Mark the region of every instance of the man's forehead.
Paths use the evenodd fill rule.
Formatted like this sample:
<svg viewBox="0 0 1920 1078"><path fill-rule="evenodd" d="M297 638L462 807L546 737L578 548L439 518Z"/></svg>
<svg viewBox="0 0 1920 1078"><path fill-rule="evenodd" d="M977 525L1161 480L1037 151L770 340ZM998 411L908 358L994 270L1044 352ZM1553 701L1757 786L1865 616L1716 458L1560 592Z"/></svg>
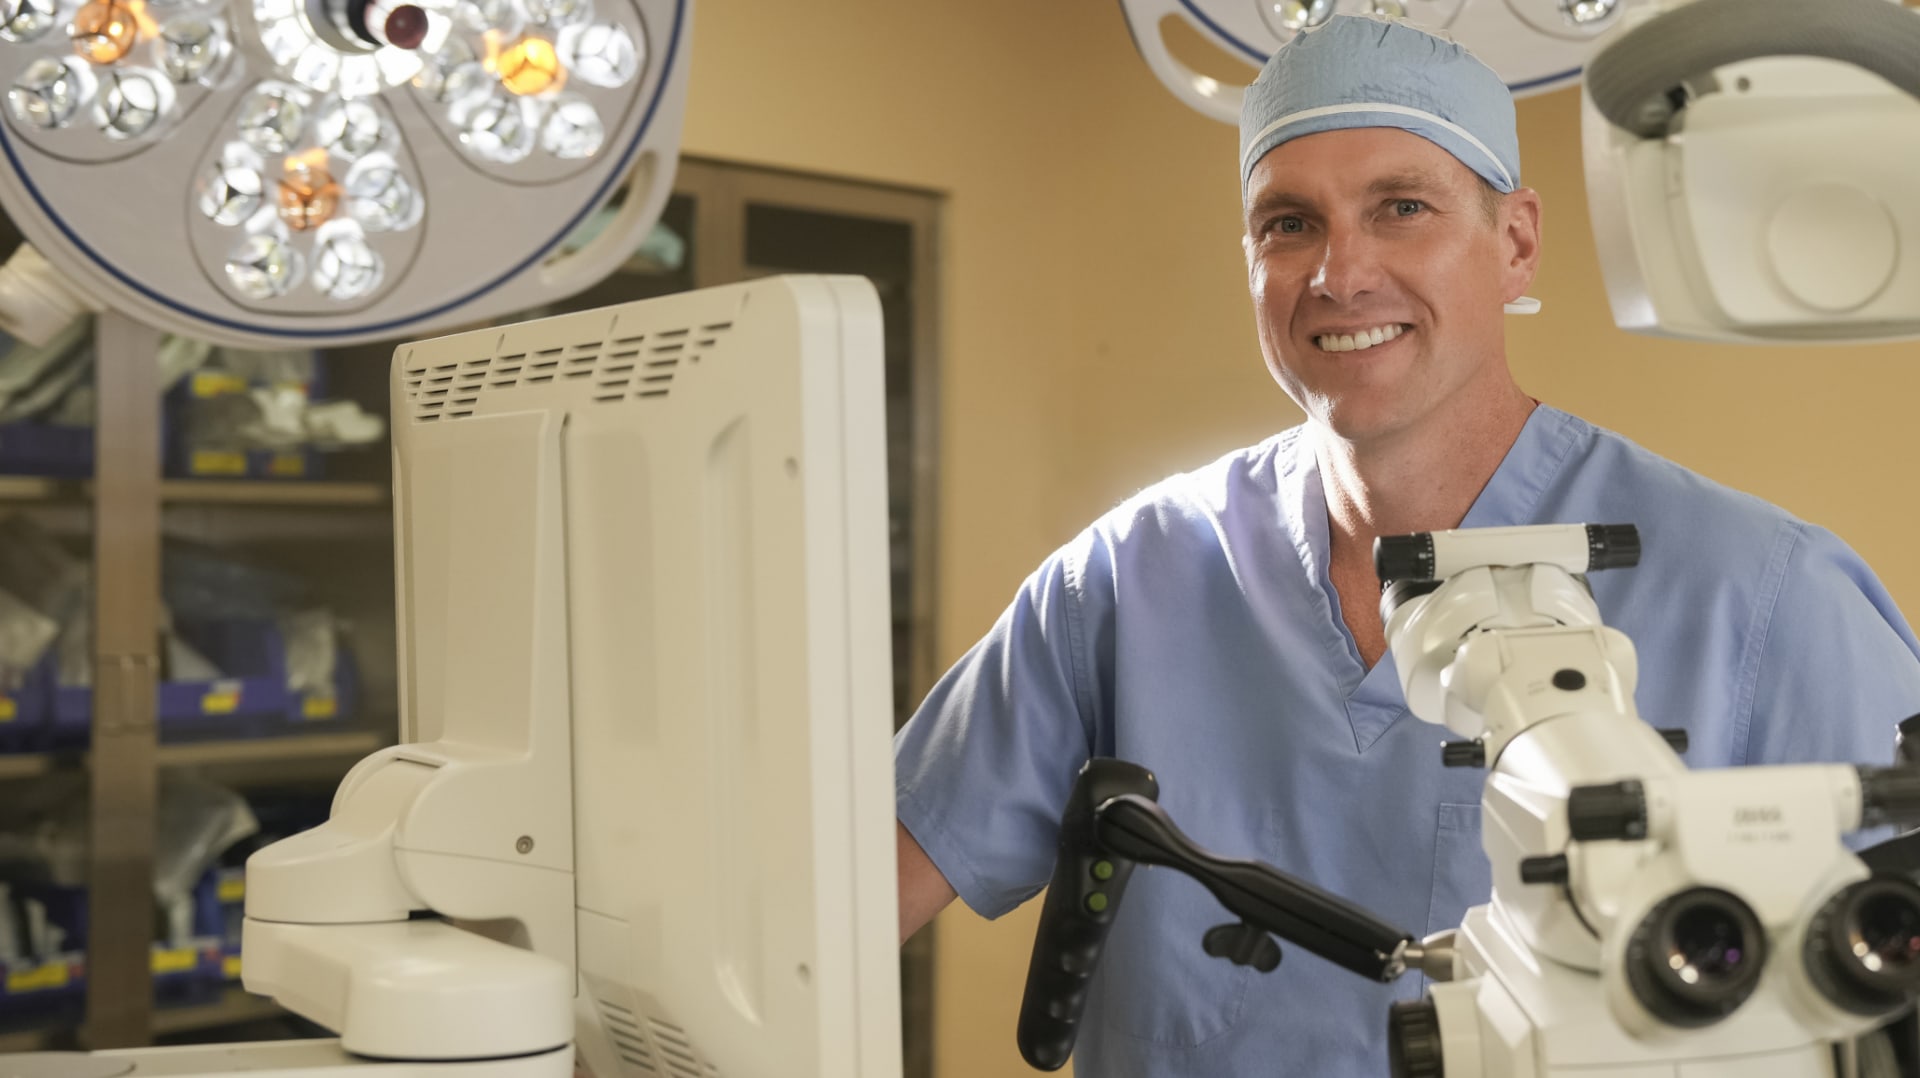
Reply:
<svg viewBox="0 0 1920 1078"><path fill-rule="evenodd" d="M1303 200L1313 193L1321 194L1391 188L1454 190L1476 179L1472 171L1445 150L1414 134L1394 128L1356 128L1324 132L1295 139L1274 148L1256 162L1248 183L1248 202L1265 201L1278 192L1295 192Z"/></svg>

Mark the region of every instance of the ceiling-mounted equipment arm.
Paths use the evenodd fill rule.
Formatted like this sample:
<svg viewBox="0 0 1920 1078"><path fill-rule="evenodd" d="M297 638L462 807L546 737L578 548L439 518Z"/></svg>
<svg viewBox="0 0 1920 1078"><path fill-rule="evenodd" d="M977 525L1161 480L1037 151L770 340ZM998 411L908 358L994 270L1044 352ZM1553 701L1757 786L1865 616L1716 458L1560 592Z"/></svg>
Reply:
<svg viewBox="0 0 1920 1078"><path fill-rule="evenodd" d="M1806 56L1842 61L1868 70L1920 98L1920 14L1884 0L1822 0L1816 17L1798 0L1693 0L1651 17L1613 38L1589 63L1585 83L1592 102L1609 122L1644 138L1663 137L1683 101L1676 100L1674 89L1730 63L1771 56Z"/></svg>

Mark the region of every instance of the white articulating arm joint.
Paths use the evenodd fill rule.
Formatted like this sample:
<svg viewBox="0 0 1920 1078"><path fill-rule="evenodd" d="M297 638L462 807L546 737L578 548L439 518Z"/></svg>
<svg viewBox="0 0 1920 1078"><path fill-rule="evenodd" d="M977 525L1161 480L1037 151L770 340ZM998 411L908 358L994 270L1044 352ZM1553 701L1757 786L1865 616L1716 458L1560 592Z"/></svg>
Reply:
<svg viewBox="0 0 1920 1078"><path fill-rule="evenodd" d="M433 740L390 747L360 762L342 782L328 823L260 851L248 862L245 985L340 1033L346 1050L388 1058L458 1060L571 1050L576 972L574 905L573 767L568 676L561 423L544 413L518 413L462 424L460 445L418 455L412 481L435 495L402 502L402 603L445 609L444 636L416 639L405 661L411 728L439 735ZM498 459L483 485L440 474L456 457ZM506 492L541 511L503 518L493 510ZM422 552L464 551L458 565ZM493 661L448 663L453 656L485 656Z"/></svg>

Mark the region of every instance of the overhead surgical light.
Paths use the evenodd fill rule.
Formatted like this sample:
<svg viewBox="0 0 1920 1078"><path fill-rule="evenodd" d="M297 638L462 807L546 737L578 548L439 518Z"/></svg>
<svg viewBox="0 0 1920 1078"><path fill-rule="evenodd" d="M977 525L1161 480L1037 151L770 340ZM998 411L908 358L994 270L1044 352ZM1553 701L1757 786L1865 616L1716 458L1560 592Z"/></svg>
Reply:
<svg viewBox="0 0 1920 1078"><path fill-rule="evenodd" d="M1405 20L1415 26L1443 33L1471 50L1497 72L1518 97L1571 85L1578 77L1598 38L1616 25L1624 9L1647 0L1121 0L1134 41L1156 76L1184 103L1220 121L1237 124L1242 88L1198 73L1173 54L1162 32L1165 19L1179 19L1221 51L1257 68L1294 35L1322 24L1336 12Z"/></svg>
<svg viewBox="0 0 1920 1078"><path fill-rule="evenodd" d="M596 281L639 245L669 195L684 103L690 0L0 0L0 154L0 203L48 261L92 296L159 328L232 344L337 343L410 333L549 302ZM623 180L630 185L614 224L584 249L560 254L573 229L613 196Z"/></svg>

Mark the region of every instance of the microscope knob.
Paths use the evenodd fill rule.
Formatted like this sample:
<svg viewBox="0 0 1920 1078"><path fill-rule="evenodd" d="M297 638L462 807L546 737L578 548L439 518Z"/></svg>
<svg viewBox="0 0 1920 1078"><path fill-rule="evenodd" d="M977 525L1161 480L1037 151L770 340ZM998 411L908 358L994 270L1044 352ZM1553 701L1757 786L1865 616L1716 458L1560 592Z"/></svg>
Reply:
<svg viewBox="0 0 1920 1078"><path fill-rule="evenodd" d="M1392 1003L1389 1014L1389 1058L1391 1078L1444 1078L1444 1063L1437 1011L1430 999Z"/></svg>
<svg viewBox="0 0 1920 1078"><path fill-rule="evenodd" d="M1520 874L1522 883L1532 885L1548 884L1557 885L1566 883L1569 877L1569 864L1567 856L1563 854L1524 857L1520 863Z"/></svg>
<svg viewBox="0 0 1920 1078"><path fill-rule="evenodd" d="M1648 824L1646 800L1642 784L1636 780L1626 780L1616 783L1575 787L1569 791L1567 802L1568 823L1571 837L1578 841L1607 840L1635 840L1646 838Z"/></svg>
<svg viewBox="0 0 1920 1078"><path fill-rule="evenodd" d="M1442 762L1445 767L1462 767L1485 768L1485 745L1478 740L1447 742L1442 744Z"/></svg>
<svg viewBox="0 0 1920 1078"><path fill-rule="evenodd" d="M1897 762L1902 765L1911 766L1920 763L1920 713L1898 723L1896 738Z"/></svg>

